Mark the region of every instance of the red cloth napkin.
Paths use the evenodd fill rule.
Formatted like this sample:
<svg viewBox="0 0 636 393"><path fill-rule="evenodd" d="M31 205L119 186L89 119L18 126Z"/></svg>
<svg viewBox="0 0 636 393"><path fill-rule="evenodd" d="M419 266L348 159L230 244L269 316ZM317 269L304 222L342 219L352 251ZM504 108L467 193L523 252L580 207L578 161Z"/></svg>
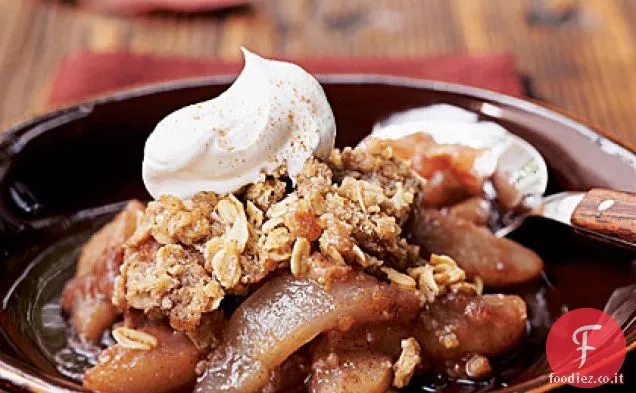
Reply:
<svg viewBox="0 0 636 393"><path fill-rule="evenodd" d="M137 85L183 78L228 74L236 74L242 67L242 62L226 62L215 59L191 59L164 57L126 53L82 53L66 59L59 70L50 95L49 104L56 105L69 103L115 90ZM409 59L381 58L325 58L285 59L301 65L311 72L317 74L350 74L354 73L394 75L437 80L464 84L493 90L516 96L522 96L520 80L513 57L506 55L469 56L463 55L450 55L437 57Z"/></svg>
<svg viewBox="0 0 636 393"><path fill-rule="evenodd" d="M157 10L169 10L177 12L194 12L206 10L212 10L249 4L252 0L79 0L80 5L99 10L118 13L129 14L137 14Z"/></svg>

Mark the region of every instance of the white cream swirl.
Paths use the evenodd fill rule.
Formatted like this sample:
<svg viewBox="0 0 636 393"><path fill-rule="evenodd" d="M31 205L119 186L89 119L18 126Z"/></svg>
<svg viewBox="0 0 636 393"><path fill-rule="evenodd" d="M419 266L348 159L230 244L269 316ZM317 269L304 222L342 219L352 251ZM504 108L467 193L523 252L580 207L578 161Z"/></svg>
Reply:
<svg viewBox="0 0 636 393"><path fill-rule="evenodd" d="M161 121L146 142L143 165L143 179L147 189L154 198L167 194L186 199L201 191L210 191L220 194L235 192L243 186L258 181L263 174L270 174L284 163L293 182L309 157L327 158L333 146L336 132L334 116L321 86L313 76L295 64L264 59L244 49L245 67L229 89L214 99L182 108L169 115Z"/></svg>

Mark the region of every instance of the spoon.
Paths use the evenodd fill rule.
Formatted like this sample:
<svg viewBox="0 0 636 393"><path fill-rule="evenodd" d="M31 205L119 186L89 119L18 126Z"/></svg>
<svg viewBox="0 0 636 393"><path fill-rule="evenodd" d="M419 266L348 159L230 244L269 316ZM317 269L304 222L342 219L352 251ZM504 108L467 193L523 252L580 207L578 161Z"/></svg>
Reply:
<svg viewBox="0 0 636 393"><path fill-rule="evenodd" d="M517 211L506 226L496 231L496 237L504 237L521 226L528 216L538 216L554 220L570 226L584 234L621 246L636 249L636 194L597 188L584 192L564 192L544 197L548 181L548 173L545 161L535 147L494 122L479 121L477 114L445 103L426 107L413 109L395 114L375 125L371 136L386 139L396 139L416 133L423 133L432 137L437 143L462 145L488 150L496 155L497 163L492 178L500 197L506 193L504 207Z"/></svg>

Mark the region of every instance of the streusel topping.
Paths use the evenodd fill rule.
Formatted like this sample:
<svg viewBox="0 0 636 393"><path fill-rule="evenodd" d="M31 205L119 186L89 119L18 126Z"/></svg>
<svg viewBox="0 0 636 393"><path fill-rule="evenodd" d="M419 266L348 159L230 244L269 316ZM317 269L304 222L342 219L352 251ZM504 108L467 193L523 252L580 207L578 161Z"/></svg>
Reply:
<svg viewBox="0 0 636 393"><path fill-rule="evenodd" d="M211 193L199 193L187 202L168 195L150 203L139 222L138 229L129 242L113 301L121 308L129 307L168 316L172 327L178 330L192 331L199 325L202 316L218 308L225 295L246 295L251 287L277 269L290 269L294 276L311 278L326 286L354 269L361 269L407 288L421 291L423 301L432 301L440 291L440 285L462 282L464 273L441 265L429 266L419 255L419 247L408 243L402 235L402 228L412 211L422 181L409 168L408 164L393 156L390 146L370 140L364 148L333 150L326 163L314 158L308 160L297 179L297 187L292 190L283 168L275 173L233 195L221 196Z"/></svg>

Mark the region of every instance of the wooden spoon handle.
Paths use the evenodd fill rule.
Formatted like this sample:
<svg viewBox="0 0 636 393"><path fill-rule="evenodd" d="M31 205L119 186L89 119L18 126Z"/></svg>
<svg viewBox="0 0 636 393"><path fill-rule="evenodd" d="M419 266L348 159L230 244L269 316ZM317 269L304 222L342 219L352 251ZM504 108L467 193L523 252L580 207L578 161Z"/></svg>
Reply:
<svg viewBox="0 0 636 393"><path fill-rule="evenodd" d="M631 193L601 189L593 189L587 192L572 214L571 221L574 226L603 235L618 239L632 243L636 243L636 193Z"/></svg>

